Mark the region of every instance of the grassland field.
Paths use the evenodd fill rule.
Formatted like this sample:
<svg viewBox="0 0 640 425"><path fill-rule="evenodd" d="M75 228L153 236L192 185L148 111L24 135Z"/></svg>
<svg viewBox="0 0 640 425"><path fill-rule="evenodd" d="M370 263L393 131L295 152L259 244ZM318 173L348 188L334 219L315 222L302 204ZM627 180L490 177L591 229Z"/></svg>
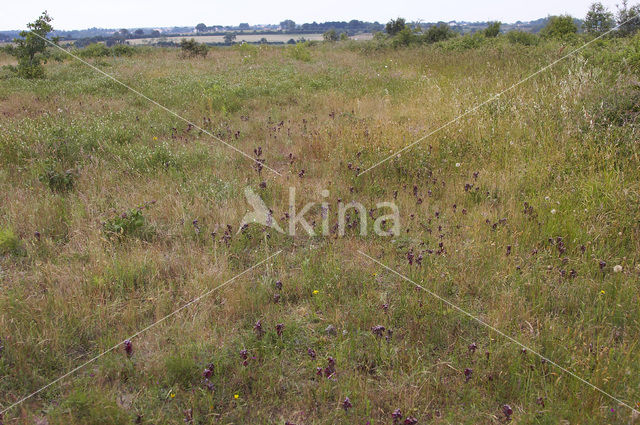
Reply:
<svg viewBox="0 0 640 425"><path fill-rule="evenodd" d="M640 177L634 69L608 60L632 41L597 42L360 177L357 173L562 56L577 45L549 41L533 47L512 44L500 37L469 49L455 40L435 45L395 49L356 42L290 46L213 47L206 58L184 59L177 49L141 48L130 56L88 59L91 63L251 156L260 146L265 163L283 175L257 170L255 163L77 61L48 62L44 80L26 80L0 72L0 411L276 252L280 254L132 340L128 352L122 345L5 413L4 424L392 424L398 408L399 423L440 424L637 424L637 414L357 253L364 252L633 407L640 408ZM360 216L350 211L346 236L308 237L300 228L295 238L254 224L238 232L238 225L249 208L244 197L245 186L260 194L280 224L285 226L290 187L296 188L296 204L321 201L321 190L329 190L331 227L335 224L337 200L357 200L375 211L376 202L395 201L401 214L401 233L390 237L358 235ZM319 228L322 212L315 206L305 217Z"/></svg>

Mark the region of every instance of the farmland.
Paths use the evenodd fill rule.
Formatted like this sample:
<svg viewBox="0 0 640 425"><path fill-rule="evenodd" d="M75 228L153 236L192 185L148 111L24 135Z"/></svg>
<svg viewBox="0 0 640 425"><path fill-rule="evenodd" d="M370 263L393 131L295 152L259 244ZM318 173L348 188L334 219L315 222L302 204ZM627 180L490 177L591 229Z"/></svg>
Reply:
<svg viewBox="0 0 640 425"><path fill-rule="evenodd" d="M235 40L237 42L258 43L264 38L269 43L285 43L292 39L295 40L304 39L310 41L320 41L323 39L322 34L246 34L238 33ZM201 43L225 43L224 35L196 35L194 36L172 36L157 38L142 38L129 40L128 43L132 45L141 45L158 43L158 41L179 43L182 38L192 38ZM361 34L352 37L355 39L362 40L371 39L372 34Z"/></svg>
<svg viewBox="0 0 640 425"><path fill-rule="evenodd" d="M396 48L378 41L301 44L293 46L241 45L211 48L206 58L185 58L177 49L137 47L130 56L89 58L85 60L193 123L189 124L70 57L48 62L44 79L26 80L2 71L0 84L0 410L8 407L86 362L90 363L4 413L4 424L148 424L221 423L331 424L452 423L633 423L636 413L558 367L551 361L636 409L640 400L640 226L640 186L636 69L626 55L639 39L607 39L592 44L362 175L363 171L581 45L582 40L548 41L526 47L501 36L470 43L463 37L439 43ZM311 237L299 226L295 237L257 224L238 228L247 210L245 187L260 195L281 227L288 227L289 190L295 188L297 212L305 202L317 203L305 216L318 232ZM400 232L388 237L371 232L378 202L394 202L400 213ZM348 213L346 234L336 232L338 202L355 200L367 207L365 214ZM320 236L323 200L329 204L329 236ZM358 228L365 219L370 232L364 237ZM256 159L258 163L226 146L220 140ZM505 334L489 329L454 306ZM0 64L15 63L7 56L0 56ZM195 298L199 301L166 318Z"/></svg>

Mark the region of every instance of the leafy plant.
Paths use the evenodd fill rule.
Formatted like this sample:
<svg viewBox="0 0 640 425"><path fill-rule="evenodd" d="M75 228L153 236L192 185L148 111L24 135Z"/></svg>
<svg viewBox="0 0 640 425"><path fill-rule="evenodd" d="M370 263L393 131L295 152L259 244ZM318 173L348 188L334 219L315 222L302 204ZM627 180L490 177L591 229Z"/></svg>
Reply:
<svg viewBox="0 0 640 425"><path fill-rule="evenodd" d="M507 39L510 43L517 44L521 44L527 46L537 45L539 42L539 38L537 35L519 30L513 30L506 33Z"/></svg>
<svg viewBox="0 0 640 425"><path fill-rule="evenodd" d="M388 35L393 36L397 34L405 28L406 24L406 22L404 18L398 18L390 21L386 24L385 29Z"/></svg>
<svg viewBox="0 0 640 425"><path fill-rule="evenodd" d="M287 51L290 57L300 61L307 62L311 61L311 54L307 46L307 42L303 43L297 43L293 45L287 47Z"/></svg>
<svg viewBox="0 0 640 425"><path fill-rule="evenodd" d="M49 165L39 177L39 179L42 183L47 185L53 192L66 192L72 190L75 183L75 173L71 170L67 170L62 172Z"/></svg>
<svg viewBox="0 0 640 425"><path fill-rule="evenodd" d="M19 238L11 229L7 228L4 229L0 228L0 255L8 255L10 254L18 257L26 255L26 251Z"/></svg>
<svg viewBox="0 0 640 425"><path fill-rule="evenodd" d="M446 40L454 37L458 34L450 28L448 24L444 23L432 26L426 31L424 33L422 37L423 41L427 43L433 43Z"/></svg>
<svg viewBox="0 0 640 425"><path fill-rule="evenodd" d="M339 37L335 29L331 29L323 33L323 40L327 42L334 42L338 41Z"/></svg>
<svg viewBox="0 0 640 425"><path fill-rule="evenodd" d="M116 237L137 236L145 236L149 232L145 232L146 224L146 220L143 214L143 209L146 207L137 207L129 210L109 219L103 223L103 230L107 235Z"/></svg>
<svg viewBox="0 0 640 425"><path fill-rule="evenodd" d="M584 25L585 30L587 33L598 34L605 32L611 29L614 23L613 14L606 9L600 2L595 2L590 7L585 18Z"/></svg>
<svg viewBox="0 0 640 425"><path fill-rule="evenodd" d="M501 22L497 21L493 22L489 22L488 26L484 31L484 35L489 38L493 38L498 36L500 33Z"/></svg>

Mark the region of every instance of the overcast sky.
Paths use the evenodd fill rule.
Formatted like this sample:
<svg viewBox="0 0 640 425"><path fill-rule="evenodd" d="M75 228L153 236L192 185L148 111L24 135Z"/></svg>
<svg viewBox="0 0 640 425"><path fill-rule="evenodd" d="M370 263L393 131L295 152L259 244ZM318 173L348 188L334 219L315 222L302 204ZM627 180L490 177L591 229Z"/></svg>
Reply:
<svg viewBox="0 0 640 425"><path fill-rule="evenodd" d="M27 22L34 20L43 10L47 10L54 19L54 28L64 30L95 27L112 28L161 27L174 26L193 26L201 22L210 25L236 25L242 22L253 24L276 24L285 19L292 19L298 23L311 22L360 20L386 22L393 17L403 17L410 21L421 20L425 22L458 20L473 21L498 20L505 22L525 21L556 14L568 13L576 17L583 18L592 0L491 0L487 1L469 0L354 0L254 0L250 1L192 0L143 0L109 0L93 2L85 0L30 0L24 1L4 0L0 10L0 30L24 29ZM619 0L603 0L602 3L613 11Z"/></svg>

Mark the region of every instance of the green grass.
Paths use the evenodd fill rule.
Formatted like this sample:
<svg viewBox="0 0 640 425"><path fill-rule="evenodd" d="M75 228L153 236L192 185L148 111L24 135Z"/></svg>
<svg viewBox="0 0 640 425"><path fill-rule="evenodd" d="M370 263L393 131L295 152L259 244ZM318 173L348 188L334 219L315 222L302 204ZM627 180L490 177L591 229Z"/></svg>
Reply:
<svg viewBox="0 0 640 425"><path fill-rule="evenodd" d="M25 81L5 72L0 79L0 316L0 409L8 406L277 251L277 257L132 340L132 356L119 347L5 414L5 423L96 424L182 424L192 416L194 423L391 423L395 408L423 423L504 423L503 404L513 407L512 423L629 423L635 420L626 408L387 271L357 253L363 251L634 407L640 402L639 377L640 198L634 63L635 40L606 40L559 64L359 178L356 174L578 46L545 41L529 46L502 36L495 39L460 38L432 45L395 49L382 42L212 48L205 59L184 59L173 49L137 49L130 55L88 58L101 68L249 155L260 146L267 164L285 175L281 178L264 168L259 175L251 161L73 60L46 65L46 80ZM243 196L246 185L262 196L280 225L286 228L289 186L295 186L298 209L307 201L321 202L320 190L328 188L331 226L335 225L338 199L360 201L369 209L394 199L401 213L401 236L358 236L355 225L342 237L287 236L253 225L238 234L238 226L248 207ZM335 361L335 375L318 376L332 357ZM321 212L317 206L306 217L320 228ZM407 263L408 251L423 255L421 265ZM376 325L393 331L378 338L371 330ZM354 406L346 412L341 406L346 396ZM206 381L202 372L211 365L211 375ZM253 329L261 320L263 336ZM473 369L467 382L463 370Z"/></svg>

